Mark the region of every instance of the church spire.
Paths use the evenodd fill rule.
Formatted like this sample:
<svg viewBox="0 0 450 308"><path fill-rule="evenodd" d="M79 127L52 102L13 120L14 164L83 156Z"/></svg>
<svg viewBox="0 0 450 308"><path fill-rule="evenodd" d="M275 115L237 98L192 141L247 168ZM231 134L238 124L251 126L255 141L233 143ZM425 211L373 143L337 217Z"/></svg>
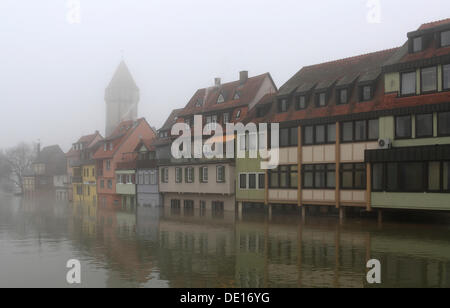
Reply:
<svg viewBox="0 0 450 308"><path fill-rule="evenodd" d="M131 74L129 69L124 60L122 60L119 65L114 74L113 77L105 91L106 113L106 129L105 134L107 138L122 121L131 120L136 120L138 115L139 90Z"/></svg>

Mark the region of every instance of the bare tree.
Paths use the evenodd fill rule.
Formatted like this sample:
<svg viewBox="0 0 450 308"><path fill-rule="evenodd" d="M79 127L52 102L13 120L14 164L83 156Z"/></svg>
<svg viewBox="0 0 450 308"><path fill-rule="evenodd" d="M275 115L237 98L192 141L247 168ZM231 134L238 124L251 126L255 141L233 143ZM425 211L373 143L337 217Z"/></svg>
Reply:
<svg viewBox="0 0 450 308"><path fill-rule="evenodd" d="M35 156L34 148L32 145L25 143L21 143L16 146L12 148L6 150L4 154L4 158L6 162L9 173L9 180L12 182L23 192L24 180L24 175L27 171L31 169Z"/></svg>

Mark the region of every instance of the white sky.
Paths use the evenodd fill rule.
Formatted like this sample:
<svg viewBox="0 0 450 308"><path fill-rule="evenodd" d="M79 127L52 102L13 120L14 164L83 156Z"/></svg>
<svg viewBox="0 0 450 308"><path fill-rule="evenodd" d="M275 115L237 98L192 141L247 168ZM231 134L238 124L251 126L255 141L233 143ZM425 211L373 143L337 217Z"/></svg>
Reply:
<svg viewBox="0 0 450 308"><path fill-rule="evenodd" d="M251 76L270 71L278 88L303 66L399 46L405 42L407 32L417 29L421 24L450 17L450 0L381 0L381 23L376 24L367 22L369 0L317 0L313 1L285 0L81 0L81 23L69 24L67 17L69 0L0 0L0 105L2 109L0 125L0 149L23 141L32 142L40 139L44 146L57 143L66 151L81 135L104 130L105 114L104 91L121 59L121 50L124 50L125 59L141 91L139 115L147 118L151 125L159 128L173 108L183 107L198 88L212 85L214 77L221 77L224 82L236 80L240 70L248 70Z"/></svg>

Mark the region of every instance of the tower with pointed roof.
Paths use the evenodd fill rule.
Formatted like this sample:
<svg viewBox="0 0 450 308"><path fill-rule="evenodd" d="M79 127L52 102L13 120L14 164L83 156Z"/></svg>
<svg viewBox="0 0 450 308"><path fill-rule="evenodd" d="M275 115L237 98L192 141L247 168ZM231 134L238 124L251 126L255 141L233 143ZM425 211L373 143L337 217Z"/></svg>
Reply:
<svg viewBox="0 0 450 308"><path fill-rule="evenodd" d="M105 91L106 113L106 126L105 133L106 137L110 136L115 129L122 121L131 120L136 120L138 116L139 89L136 84L125 62L122 60L117 69L111 81Z"/></svg>

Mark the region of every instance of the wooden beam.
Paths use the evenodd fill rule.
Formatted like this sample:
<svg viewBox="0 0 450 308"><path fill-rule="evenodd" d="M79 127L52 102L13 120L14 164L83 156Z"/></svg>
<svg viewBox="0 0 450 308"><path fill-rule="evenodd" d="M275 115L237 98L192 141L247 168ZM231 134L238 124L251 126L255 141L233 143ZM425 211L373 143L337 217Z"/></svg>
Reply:
<svg viewBox="0 0 450 308"><path fill-rule="evenodd" d="M302 128L300 125L298 128L298 145L297 149L298 153L297 157L298 163L297 161L298 175L297 173L298 179L298 206L301 207L302 205L302 176L301 172L302 168Z"/></svg>
<svg viewBox="0 0 450 308"><path fill-rule="evenodd" d="M369 211L370 212L372 210L371 205L371 198L372 184L371 165L372 164L368 163L366 165L366 171L367 179L366 183L367 183L366 193L367 211Z"/></svg>
<svg viewBox="0 0 450 308"><path fill-rule="evenodd" d="M336 204L336 208L340 208L340 169L341 151L340 140L341 142L340 133L340 123L336 121L336 136L335 155L336 173L335 177L336 177L335 183L336 181L335 198Z"/></svg>

